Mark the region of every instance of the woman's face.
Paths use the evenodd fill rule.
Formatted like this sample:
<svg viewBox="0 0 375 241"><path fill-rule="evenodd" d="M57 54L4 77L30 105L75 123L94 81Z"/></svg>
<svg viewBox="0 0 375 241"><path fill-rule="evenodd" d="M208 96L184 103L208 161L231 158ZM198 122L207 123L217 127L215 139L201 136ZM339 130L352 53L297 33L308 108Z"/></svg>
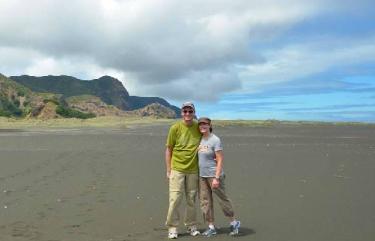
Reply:
<svg viewBox="0 0 375 241"><path fill-rule="evenodd" d="M199 129L202 134L209 133L210 125L206 123L199 123Z"/></svg>

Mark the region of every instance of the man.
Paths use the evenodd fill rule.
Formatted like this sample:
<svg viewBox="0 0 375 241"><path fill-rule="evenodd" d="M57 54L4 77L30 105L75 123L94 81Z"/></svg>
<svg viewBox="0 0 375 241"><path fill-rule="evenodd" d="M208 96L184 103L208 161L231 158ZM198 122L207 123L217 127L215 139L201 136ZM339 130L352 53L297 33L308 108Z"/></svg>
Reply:
<svg viewBox="0 0 375 241"><path fill-rule="evenodd" d="M201 137L197 123L194 119L195 115L195 108L192 102L187 102L182 105L181 110L182 121L180 121L171 126L169 131L166 145L165 158L167 172L166 174L169 181L169 207L167 216L166 225L168 228L168 238L175 239L178 237L178 228L180 219L179 208L181 202L184 194L186 197L186 203L184 224L188 228L188 232L193 236L196 236L200 234L196 226L196 212L195 203L198 190L198 165L197 152Z"/></svg>

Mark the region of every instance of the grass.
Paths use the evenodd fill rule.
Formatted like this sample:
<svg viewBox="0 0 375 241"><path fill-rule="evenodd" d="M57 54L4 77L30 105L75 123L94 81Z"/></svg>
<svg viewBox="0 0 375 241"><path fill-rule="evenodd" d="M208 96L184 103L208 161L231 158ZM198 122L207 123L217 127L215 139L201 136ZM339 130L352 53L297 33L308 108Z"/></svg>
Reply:
<svg viewBox="0 0 375 241"><path fill-rule="evenodd" d="M106 117L99 117L88 119L66 118L61 118L44 120L32 118L27 119L23 118L21 119L14 118L0 117L0 129L11 129L56 128L127 128L136 125L144 125L167 124L169 125L177 121L176 119L160 119L149 117L124 117L108 116ZM375 126L374 124L351 122L324 122L302 121L289 121L267 120L213 120L213 126L223 127L228 126L262 127L271 127L280 125L289 126L298 126L305 125L314 126L321 125L328 126L332 125L347 126Z"/></svg>
<svg viewBox="0 0 375 241"><path fill-rule="evenodd" d="M93 101L98 103L102 102L100 98L96 96L90 95L80 95L78 96L73 96L66 98L66 101L69 103L76 103L86 101Z"/></svg>
<svg viewBox="0 0 375 241"><path fill-rule="evenodd" d="M311 121L289 121L269 120L213 120L212 124L215 126L222 126L220 127L229 126L236 126L259 127L270 127L279 125L288 126L300 126L304 125L317 126L317 125L322 126L333 126L331 125L340 126L375 126L375 124L373 123L351 122L333 122Z"/></svg>
<svg viewBox="0 0 375 241"><path fill-rule="evenodd" d="M99 117L88 119L66 118L61 118L51 119L45 120L32 118L26 119L21 119L0 117L0 129L22 129L45 128L106 128L106 127L113 128L128 128L129 126L140 125L146 125L166 123L171 124L176 120L166 119L158 119L147 117L143 118L137 117L110 117Z"/></svg>

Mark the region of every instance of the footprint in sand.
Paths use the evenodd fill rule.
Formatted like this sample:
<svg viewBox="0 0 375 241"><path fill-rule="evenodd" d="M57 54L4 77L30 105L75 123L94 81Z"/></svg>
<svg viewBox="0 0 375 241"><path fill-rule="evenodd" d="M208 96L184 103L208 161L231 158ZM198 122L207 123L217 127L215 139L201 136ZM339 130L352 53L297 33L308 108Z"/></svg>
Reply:
<svg viewBox="0 0 375 241"><path fill-rule="evenodd" d="M21 221L19 221L9 225L6 231L8 231L10 235L11 236L15 238L17 237L21 238L25 238L28 240L39 240L40 238L40 234L35 226L31 225Z"/></svg>

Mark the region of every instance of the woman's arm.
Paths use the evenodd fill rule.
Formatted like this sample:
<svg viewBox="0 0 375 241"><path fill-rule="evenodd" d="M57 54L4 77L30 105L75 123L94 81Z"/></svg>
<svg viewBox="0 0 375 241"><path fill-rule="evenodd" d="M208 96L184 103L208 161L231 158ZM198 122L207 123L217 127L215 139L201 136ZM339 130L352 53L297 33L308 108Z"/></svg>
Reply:
<svg viewBox="0 0 375 241"><path fill-rule="evenodd" d="M216 172L215 177L218 178L219 178L222 172L223 164L223 151L221 150L217 151L215 151L217 165L216 168Z"/></svg>
<svg viewBox="0 0 375 241"><path fill-rule="evenodd" d="M222 150L218 150L220 151L215 151L216 159L216 164L217 162L216 169L215 178L213 179L212 184L212 188L218 188L220 184L220 179L219 179L222 172L223 164L223 154Z"/></svg>

